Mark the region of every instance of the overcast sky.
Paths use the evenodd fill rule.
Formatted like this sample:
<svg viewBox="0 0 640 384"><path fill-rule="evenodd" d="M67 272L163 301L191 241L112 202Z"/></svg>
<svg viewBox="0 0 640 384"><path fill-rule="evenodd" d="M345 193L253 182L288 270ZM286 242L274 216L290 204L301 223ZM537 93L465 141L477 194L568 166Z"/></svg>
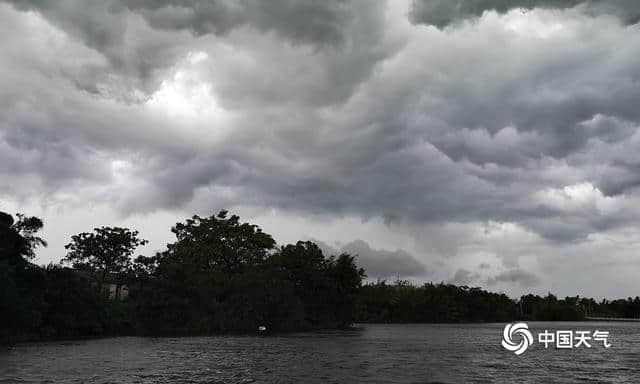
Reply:
<svg viewBox="0 0 640 384"><path fill-rule="evenodd" d="M150 254L172 241L170 226L194 214L209 215L225 208L271 233L280 244L308 238L316 241L328 252L354 252L373 278L456 282L517 295L526 292L618 298L640 294L640 25L640 0L429 0L401 1L114 0L102 1L69 0L47 1L0 1L0 210L42 216L49 247L38 251L38 263L58 262L71 235L101 225L130 226L152 242L139 252Z"/></svg>

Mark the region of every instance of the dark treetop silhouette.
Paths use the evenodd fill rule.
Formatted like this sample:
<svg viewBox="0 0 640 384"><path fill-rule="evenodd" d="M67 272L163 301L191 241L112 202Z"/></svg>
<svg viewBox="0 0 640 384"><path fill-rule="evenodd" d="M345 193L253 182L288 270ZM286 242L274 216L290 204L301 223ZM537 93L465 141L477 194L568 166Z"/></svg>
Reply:
<svg viewBox="0 0 640 384"><path fill-rule="evenodd" d="M617 300L612 302L574 297L559 299L550 294L545 297L526 295L516 302L503 294L490 293L481 289L442 284L413 285L402 281L361 285L366 271L357 267L354 256L346 254L326 257L315 243L303 242L277 247L272 237L253 224L241 223L238 216L223 211L212 217L195 216L171 228L177 239L164 251L151 257L141 256L131 260L136 248L146 243L136 231L125 228L103 227L73 236L63 262L74 268L51 264L43 268L31 263L37 246L46 246L46 242L36 235L43 225L39 218L17 215L17 221L10 215L0 211L0 341L5 342L28 340L115 335L184 335L229 332L255 332L259 325L273 331L287 331L343 327L355 322L461 322L528 320L580 320L588 313L592 315L622 317L640 317L640 299ZM111 295L107 286L128 287L128 297Z"/></svg>
<svg viewBox="0 0 640 384"><path fill-rule="evenodd" d="M82 233L72 236L72 241L64 247L69 251L63 262L72 264L74 268L92 272L100 291L106 278L111 274L122 275L131 267L131 256L138 246L146 244L147 240L139 239L137 231L132 231L126 228L112 227L102 227L94 229L94 233Z"/></svg>

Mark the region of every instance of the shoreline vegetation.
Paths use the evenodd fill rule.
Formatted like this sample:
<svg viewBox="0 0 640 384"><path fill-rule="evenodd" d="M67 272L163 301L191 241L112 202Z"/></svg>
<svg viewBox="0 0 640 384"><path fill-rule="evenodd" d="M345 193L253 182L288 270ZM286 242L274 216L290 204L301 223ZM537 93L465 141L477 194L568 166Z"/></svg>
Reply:
<svg viewBox="0 0 640 384"><path fill-rule="evenodd" d="M363 283L367 273L357 265L357 255L342 254L333 256L324 255L316 244L306 241L280 246L257 226L241 222L238 216L222 211L209 217L195 216L171 228L176 238L164 251L151 256L133 256L137 247L147 243L136 230L117 227L102 227L72 236L62 263L37 266L33 262L36 247L48 245L38 234L44 223L38 218L0 213L0 343L122 336L189 336L258 333L258 326L265 326L269 333L345 328L355 323L466 323L526 321L579 321L591 317L640 318L640 298L598 301L588 298L527 295L514 299L478 288L441 283L427 283L419 286L406 281Z"/></svg>

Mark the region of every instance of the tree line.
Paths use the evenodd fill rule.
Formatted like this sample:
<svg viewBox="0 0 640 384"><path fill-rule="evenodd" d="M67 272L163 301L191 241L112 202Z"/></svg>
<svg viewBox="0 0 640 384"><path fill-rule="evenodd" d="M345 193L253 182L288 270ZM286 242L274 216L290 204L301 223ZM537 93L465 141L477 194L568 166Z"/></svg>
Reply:
<svg viewBox="0 0 640 384"><path fill-rule="evenodd" d="M386 281L364 284L359 290L356 319L360 322L405 323L505 322L517 320L530 321L581 321L591 317L628 318L640 318L640 297L609 301L605 299L598 301L591 298L571 297L559 298L550 293L544 296L530 294L524 295L518 299L513 299L504 294L489 292L477 287L459 286L442 283L428 283L418 286L406 281L399 280L390 285Z"/></svg>
<svg viewBox="0 0 640 384"><path fill-rule="evenodd" d="M0 212L0 342L122 335L201 335L230 332L255 332L260 325L276 332L346 327L355 322L503 322L517 320L583 320L585 316L640 317L640 298L601 302L585 298L526 295L515 301L505 295L471 287L429 283L419 286L400 280L390 284L384 281L364 284L365 271L356 264L356 255L325 256L316 244L306 241L278 246L272 237L253 224L242 222L238 216L223 211L209 217L194 216L171 228L176 240L154 256L134 256L136 248L147 243L136 230L118 227L102 227L72 236L61 263L38 266L33 263L36 247L48 245L38 234L44 223L38 218ZM117 300L109 290L113 283L129 288L126 300Z"/></svg>
<svg viewBox="0 0 640 384"><path fill-rule="evenodd" d="M146 243L137 231L116 227L100 227L91 232L74 235L66 248L68 252L60 264L40 267L32 263L35 247L47 243L36 235L43 225L41 219L19 215L16 221L10 214L0 213L0 337L4 341L116 335L189 335L225 332L253 332L261 325L272 331L285 331L344 327L354 322L356 296L365 272L356 266L353 256L347 254L325 257L316 244L302 241L278 247L272 237L255 225L241 222L238 216L222 211L211 217L195 216L171 228L176 240L164 251L150 257L144 256L132 257L137 247ZM113 281L126 284L129 290L127 301L113 300L104 288Z"/></svg>

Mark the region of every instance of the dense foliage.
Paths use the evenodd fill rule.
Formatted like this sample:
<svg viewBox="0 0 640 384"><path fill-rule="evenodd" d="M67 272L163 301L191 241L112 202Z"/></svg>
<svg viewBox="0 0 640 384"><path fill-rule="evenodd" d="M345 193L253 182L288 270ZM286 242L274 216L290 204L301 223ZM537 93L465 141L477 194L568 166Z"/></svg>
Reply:
<svg viewBox="0 0 640 384"><path fill-rule="evenodd" d="M138 246L146 244L147 241L138 237L138 232L123 227L103 227L95 228L93 233L82 233L72 236L72 241L65 246L68 252L63 262L71 264L75 269L86 271L97 283L99 290L109 275L123 275L131 266L131 257Z"/></svg>
<svg viewBox="0 0 640 384"><path fill-rule="evenodd" d="M15 224L11 215L0 215L0 278L2 282L0 300L2 340L37 339L124 334L200 334L255 331L259 325L274 331L284 331L346 326L354 322L356 297L365 272L356 266L353 256L345 255L325 257L315 243L303 242L277 247L273 238L254 225L240 222L239 217L222 211L218 215L204 218L196 216L172 228L177 239L166 250L151 257L140 256L131 260L136 247L145 243L136 232L125 228L109 227L96 228L93 232L75 235L67 246L68 253L63 261L72 265L74 269L52 265L42 268L30 263L35 246L46 244L34 235L43 223L32 218L23 218ZM126 301L115 300L103 289L106 282L129 286L129 295ZM24 222L35 223L25 230Z"/></svg>
<svg viewBox="0 0 640 384"><path fill-rule="evenodd" d="M43 339L49 338L102 335L117 330L109 328L117 324L111 313L114 303L110 303L103 297L82 277L72 270L58 266L39 267L29 262L33 255L36 245L47 245L44 241L35 235L42 226L42 222L38 218L19 216L16 223L10 215L0 212L0 340Z"/></svg>
<svg viewBox="0 0 640 384"><path fill-rule="evenodd" d="M136 321L137 331L143 333L207 333L223 331L254 331L259 324L273 330L310 329L324 327L337 327L350 324L354 319L353 309L357 291L365 273L356 267L353 257L348 255L326 258L314 243L302 242L277 248L271 236L262 232L257 226L240 222L238 216L228 216L225 211L206 219L196 216L172 228L177 240L166 251L151 258L143 257L136 258L137 267L131 281L131 310Z"/></svg>
<svg viewBox="0 0 640 384"><path fill-rule="evenodd" d="M421 323L472 322L499 322L510 321L518 317L516 303L504 294L491 293L478 288L461 287L448 284L434 284L430 283L419 286L415 286L405 281L398 281L392 285L382 282L366 285L361 288L358 305L358 320L363 322L404 323Z"/></svg>
<svg viewBox="0 0 640 384"><path fill-rule="evenodd" d="M544 297L527 295L517 300L478 288L432 283L416 286L404 281L361 284L366 272L357 267L354 256L346 254L328 257L313 242L299 242L278 247L272 237L253 224L240 222L239 217L223 211L212 217L194 217L172 227L176 240L164 251L150 257L140 256L131 260L136 248L146 242L132 229L113 227L103 227L73 236L67 247L68 252L63 261L74 268L55 265L40 267L31 263L37 246L46 246L46 242L36 235L43 225L39 218L0 213L0 341L8 341L131 334L178 335L230 332L252 332L262 325L273 331L284 331L341 327L356 322L504 322L516 320L581 320L588 316L640 318L640 298L611 301L570 297L559 299L550 294ZM115 298L103 287L107 283L128 286L129 294L126 300Z"/></svg>

